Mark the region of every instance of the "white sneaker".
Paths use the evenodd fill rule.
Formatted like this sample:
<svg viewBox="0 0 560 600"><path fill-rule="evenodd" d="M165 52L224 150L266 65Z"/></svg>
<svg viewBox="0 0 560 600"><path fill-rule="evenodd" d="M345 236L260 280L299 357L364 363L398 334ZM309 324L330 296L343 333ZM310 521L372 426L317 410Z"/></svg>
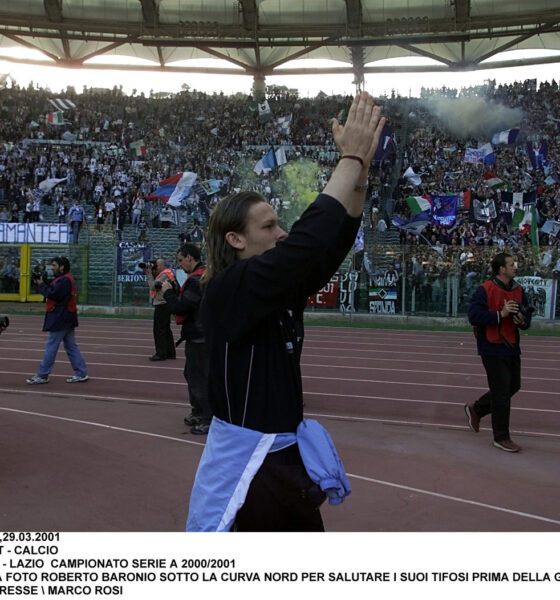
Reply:
<svg viewBox="0 0 560 600"><path fill-rule="evenodd" d="M71 383L84 382L88 380L89 379L88 375L81 376L75 375L74 375L70 378L66 379L66 382Z"/></svg>
<svg viewBox="0 0 560 600"><path fill-rule="evenodd" d="M26 380L27 384L33 385L38 384L45 384L49 382L48 376L46 377L42 377L38 375L34 375L33 377L29 378Z"/></svg>

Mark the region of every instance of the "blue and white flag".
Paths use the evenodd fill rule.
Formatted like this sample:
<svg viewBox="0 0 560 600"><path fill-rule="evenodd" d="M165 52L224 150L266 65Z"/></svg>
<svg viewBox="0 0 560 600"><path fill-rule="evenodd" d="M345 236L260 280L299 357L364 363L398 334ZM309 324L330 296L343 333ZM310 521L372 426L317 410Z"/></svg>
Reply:
<svg viewBox="0 0 560 600"><path fill-rule="evenodd" d="M280 117L275 120L275 124L279 131L284 135L288 136L290 133L290 129L292 117L292 114L286 116Z"/></svg>
<svg viewBox="0 0 560 600"><path fill-rule="evenodd" d="M407 221L395 215L392 219L392 224L398 228L414 235L420 235L425 228L430 222L430 216L425 212L413 216L410 220Z"/></svg>
<svg viewBox="0 0 560 600"><path fill-rule="evenodd" d="M467 147L465 150L464 162L474 164L480 163L484 161L484 154L482 148L471 148Z"/></svg>
<svg viewBox="0 0 560 600"><path fill-rule="evenodd" d="M287 163L287 160L284 146L275 151L272 147L255 165L254 172L261 176L262 173L266 174L277 167Z"/></svg>
<svg viewBox="0 0 560 600"><path fill-rule="evenodd" d="M534 144L531 142L527 142L526 149L531 164L534 169L544 168L548 158L548 144L546 140L541 140L538 144Z"/></svg>
<svg viewBox="0 0 560 600"><path fill-rule="evenodd" d="M495 164L496 158L492 145L489 142L481 147L483 154L483 159L484 165L489 166Z"/></svg>
<svg viewBox="0 0 560 600"><path fill-rule="evenodd" d="M507 129L509 130L502 131L494 134L491 140L493 144L513 144L516 140L520 129Z"/></svg>

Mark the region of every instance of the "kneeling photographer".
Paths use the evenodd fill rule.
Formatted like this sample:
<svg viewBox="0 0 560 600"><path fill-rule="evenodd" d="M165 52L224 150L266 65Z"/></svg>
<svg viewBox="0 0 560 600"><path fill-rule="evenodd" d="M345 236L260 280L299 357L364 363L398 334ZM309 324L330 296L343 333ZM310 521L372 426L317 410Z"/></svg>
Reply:
<svg viewBox="0 0 560 600"><path fill-rule="evenodd" d="M153 332L155 348L155 352L150 358L151 361L160 361L176 358L175 347L170 323L171 313L163 296L162 286L165 281L175 282L175 277L173 273L167 266L166 261L162 258L157 258L155 262L143 263L138 264L145 271L154 309L153 326Z"/></svg>
<svg viewBox="0 0 560 600"><path fill-rule="evenodd" d="M204 336L198 320L198 315L201 298L200 279L205 270L201 260L201 254L199 249L196 245L187 243L181 246L177 253L177 261L179 266L188 276L180 290L174 289L170 282L165 282L162 287L165 300L171 311L175 316L176 323L181 324L181 336L177 345L185 340L185 352L186 362L184 370L184 376L188 385L190 402L192 409L191 414L184 419L186 425L190 426L193 434L204 435L208 433L212 416L209 405L207 389L208 369L208 361Z"/></svg>

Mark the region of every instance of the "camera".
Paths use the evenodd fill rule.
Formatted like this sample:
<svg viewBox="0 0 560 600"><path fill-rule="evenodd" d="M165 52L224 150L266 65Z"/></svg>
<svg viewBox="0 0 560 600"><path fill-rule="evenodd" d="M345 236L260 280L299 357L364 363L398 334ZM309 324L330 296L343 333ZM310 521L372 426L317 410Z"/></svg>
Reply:
<svg viewBox="0 0 560 600"><path fill-rule="evenodd" d="M4 317L0 317L0 329L4 329L8 327L9 325L9 318L6 316L2 316Z"/></svg>
<svg viewBox="0 0 560 600"><path fill-rule="evenodd" d="M517 314L521 314L527 318L531 317L535 310L535 306L531 306L525 307L521 305L519 307L519 313Z"/></svg>
<svg viewBox="0 0 560 600"><path fill-rule="evenodd" d="M160 290L162 289L163 282L158 280L159 281L154 281L154 288L159 291Z"/></svg>
<svg viewBox="0 0 560 600"><path fill-rule="evenodd" d="M149 261L147 262L142 262L138 263L138 266L142 269L148 269L148 268L153 270L156 267L155 262Z"/></svg>
<svg viewBox="0 0 560 600"><path fill-rule="evenodd" d="M512 313L512 317L513 316L523 315L526 319L527 318L531 317L535 310L535 306L529 306L525 307L519 303L518 307L518 311L516 313Z"/></svg>

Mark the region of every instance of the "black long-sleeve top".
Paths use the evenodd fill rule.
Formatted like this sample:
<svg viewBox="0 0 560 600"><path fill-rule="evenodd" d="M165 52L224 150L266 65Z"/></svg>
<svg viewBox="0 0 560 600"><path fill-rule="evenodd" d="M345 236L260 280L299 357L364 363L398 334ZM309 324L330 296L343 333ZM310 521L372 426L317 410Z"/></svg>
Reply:
<svg viewBox="0 0 560 600"><path fill-rule="evenodd" d="M355 239L361 219L350 217L343 206L333 198L321 193L293 226L289 235L272 249L247 259L239 260L229 266L210 281L203 299L201 314L210 359L209 398L213 414L222 420L267 433L294 432L303 418L303 400L300 361L303 339L303 313L308 297L328 282L350 249Z"/></svg>

